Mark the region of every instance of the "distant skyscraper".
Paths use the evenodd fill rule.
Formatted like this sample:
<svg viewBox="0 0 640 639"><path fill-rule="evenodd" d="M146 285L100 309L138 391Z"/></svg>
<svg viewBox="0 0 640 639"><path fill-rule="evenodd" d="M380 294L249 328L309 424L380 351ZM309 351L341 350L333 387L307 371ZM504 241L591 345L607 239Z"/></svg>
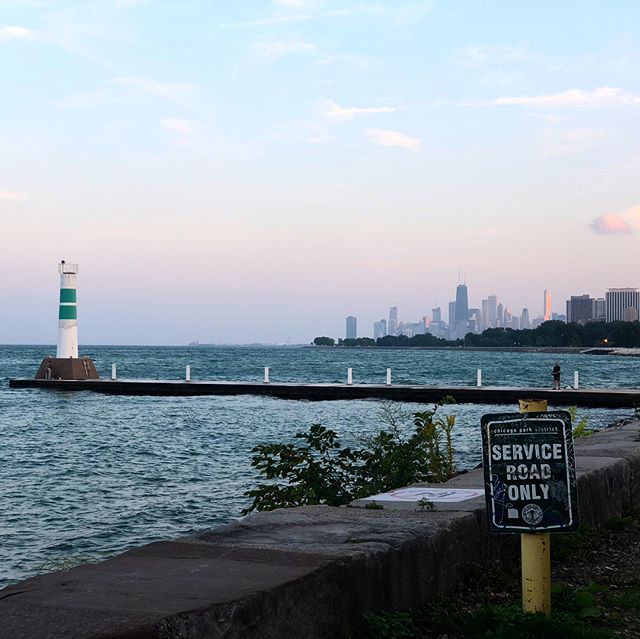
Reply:
<svg viewBox="0 0 640 639"><path fill-rule="evenodd" d="M640 315L640 293L637 288L612 288L607 291L605 295L606 301L606 322L619 321L635 321L639 319Z"/></svg>
<svg viewBox="0 0 640 639"><path fill-rule="evenodd" d="M512 327L512 314L511 310L509 306L508 307L504 308L503 317L503 326L508 327Z"/></svg>
<svg viewBox="0 0 640 639"><path fill-rule="evenodd" d="M374 328L373 332L374 336L374 339L378 339L387 335L387 322L384 318L379 321L374 322Z"/></svg>
<svg viewBox="0 0 640 639"><path fill-rule="evenodd" d="M528 308L523 308L522 311L520 321L520 328L523 329L529 329L531 328L531 324L529 316Z"/></svg>
<svg viewBox="0 0 640 639"><path fill-rule="evenodd" d="M494 325L497 327L504 327L504 307L502 303L497 304L496 315L496 320Z"/></svg>
<svg viewBox="0 0 640 639"><path fill-rule="evenodd" d="M477 333L480 332L482 325L482 317L480 309L476 308L469 308L469 332Z"/></svg>
<svg viewBox="0 0 640 639"><path fill-rule="evenodd" d="M543 320L548 322L551 318L552 314L552 309L551 292L547 289L545 289L543 299Z"/></svg>
<svg viewBox="0 0 640 639"><path fill-rule="evenodd" d="M461 322L468 322L469 318L468 297L468 290L466 284L459 284L456 289L455 318L456 323Z"/></svg>
<svg viewBox="0 0 640 639"><path fill-rule="evenodd" d="M593 316L596 321L606 321L606 303L604 298L598 298L594 300L594 309Z"/></svg>
<svg viewBox="0 0 640 639"><path fill-rule="evenodd" d="M569 323L573 322L584 323L594 320L595 300L587 294L577 296L571 296L570 298L566 303L566 321Z"/></svg>
<svg viewBox="0 0 640 639"><path fill-rule="evenodd" d="M485 328L494 327L496 326L497 318L497 308L498 304L497 297L494 293L494 295L489 295L487 299L487 319L488 323Z"/></svg>
<svg viewBox="0 0 640 639"><path fill-rule="evenodd" d="M346 339L357 339L357 318L354 316L348 316L346 319Z"/></svg>
<svg viewBox="0 0 640 639"><path fill-rule="evenodd" d="M432 309L432 323L438 324L439 325L442 320L441 315L441 307L437 307Z"/></svg>
<svg viewBox="0 0 640 639"><path fill-rule="evenodd" d="M455 326L456 308L456 303L457 302L453 301L448 303L448 322L449 326Z"/></svg>
<svg viewBox="0 0 640 639"><path fill-rule="evenodd" d="M396 335L398 331L398 307L393 305L390 309L389 316L388 327L387 325L389 335Z"/></svg>

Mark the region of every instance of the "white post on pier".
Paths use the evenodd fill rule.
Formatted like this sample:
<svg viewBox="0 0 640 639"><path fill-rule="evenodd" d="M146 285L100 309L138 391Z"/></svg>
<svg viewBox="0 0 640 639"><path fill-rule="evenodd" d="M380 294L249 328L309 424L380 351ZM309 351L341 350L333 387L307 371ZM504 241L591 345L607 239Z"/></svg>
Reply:
<svg viewBox="0 0 640 639"><path fill-rule="evenodd" d="M192 381L191 380L191 367L190 365L186 365L185 377L185 381L188 382Z"/></svg>
<svg viewBox="0 0 640 639"><path fill-rule="evenodd" d="M579 373L578 371L574 371L574 389L578 389L579 387Z"/></svg>
<svg viewBox="0 0 640 639"><path fill-rule="evenodd" d="M113 363L111 369L111 380L116 380L117 378L117 368L115 363Z"/></svg>
<svg viewBox="0 0 640 639"><path fill-rule="evenodd" d="M269 374L270 370L269 367L264 367L264 382L265 384L269 384L270 383Z"/></svg>
<svg viewBox="0 0 640 639"><path fill-rule="evenodd" d="M352 385L353 383L353 370L352 368L348 368L347 371L347 385Z"/></svg>
<svg viewBox="0 0 640 639"><path fill-rule="evenodd" d="M482 386L482 371L481 369L477 369L477 386L480 387Z"/></svg>
<svg viewBox="0 0 640 639"><path fill-rule="evenodd" d="M390 386L392 383L392 373L391 368L387 368L386 373L386 385Z"/></svg>

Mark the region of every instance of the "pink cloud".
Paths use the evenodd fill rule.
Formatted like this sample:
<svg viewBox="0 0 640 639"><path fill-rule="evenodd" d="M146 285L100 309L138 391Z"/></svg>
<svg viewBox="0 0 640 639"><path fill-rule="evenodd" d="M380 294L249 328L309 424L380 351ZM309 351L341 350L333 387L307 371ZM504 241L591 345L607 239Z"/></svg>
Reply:
<svg viewBox="0 0 640 639"><path fill-rule="evenodd" d="M608 214L604 214L594 219L594 220L590 226L597 234L632 234L632 227L622 216L610 213Z"/></svg>
<svg viewBox="0 0 640 639"><path fill-rule="evenodd" d="M0 200L22 201L27 198L24 193L11 191L0 191Z"/></svg>

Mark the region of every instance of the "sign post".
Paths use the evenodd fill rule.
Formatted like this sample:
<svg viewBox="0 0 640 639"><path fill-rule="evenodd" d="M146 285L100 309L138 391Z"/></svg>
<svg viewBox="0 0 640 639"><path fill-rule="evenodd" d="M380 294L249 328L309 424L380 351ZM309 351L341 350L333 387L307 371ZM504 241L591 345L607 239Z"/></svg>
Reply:
<svg viewBox="0 0 640 639"><path fill-rule="evenodd" d="M546 402L520 401L521 413L507 413L482 416L483 461L488 520L491 533L521 533L522 587L523 611L550 613L550 532L575 531L578 525L575 466L570 414L565 411L546 412Z"/></svg>

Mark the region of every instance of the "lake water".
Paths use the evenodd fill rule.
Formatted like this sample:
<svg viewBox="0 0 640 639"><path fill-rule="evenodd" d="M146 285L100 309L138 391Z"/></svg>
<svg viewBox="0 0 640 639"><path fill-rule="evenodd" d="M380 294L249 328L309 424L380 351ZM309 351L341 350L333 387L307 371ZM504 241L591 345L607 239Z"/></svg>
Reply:
<svg viewBox="0 0 640 639"><path fill-rule="evenodd" d="M54 347L0 346L0 586L74 561L99 559L148 542L184 535L232 520L248 502L242 493L256 483L249 450L258 443L288 440L315 422L337 430L343 442L353 444L361 434L372 433L381 427L379 401L304 402L255 397L132 397L8 388L9 377L33 377L42 357L55 351ZM567 384L578 369L583 387L640 387L640 358L569 355L415 350L364 350L283 348L129 347L84 347L81 352L92 357L101 375L108 377L114 361L120 378L182 379L186 363L192 366L192 379L261 381L264 366L271 366L271 381L310 382L345 382L347 367L354 368L354 382L384 383L386 367L392 368L394 383L475 385L476 368L482 368L485 385L550 386L550 370L556 360L561 363ZM472 467L481 461L479 419L484 412L515 411L515 406L454 405L445 408L459 417L453 434L459 468ZM633 413L629 410L586 409L579 411L597 428ZM405 404L406 414L422 409L423 405Z"/></svg>

